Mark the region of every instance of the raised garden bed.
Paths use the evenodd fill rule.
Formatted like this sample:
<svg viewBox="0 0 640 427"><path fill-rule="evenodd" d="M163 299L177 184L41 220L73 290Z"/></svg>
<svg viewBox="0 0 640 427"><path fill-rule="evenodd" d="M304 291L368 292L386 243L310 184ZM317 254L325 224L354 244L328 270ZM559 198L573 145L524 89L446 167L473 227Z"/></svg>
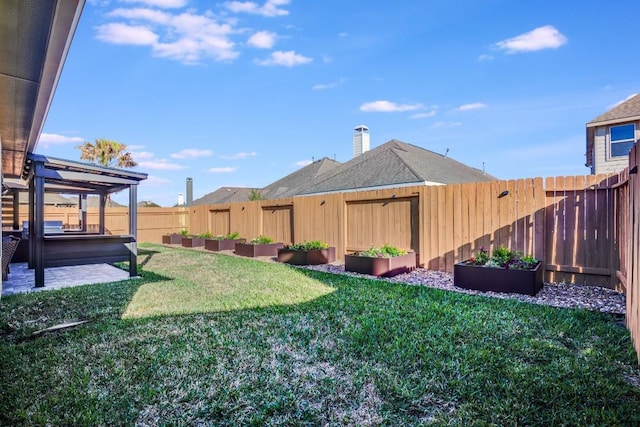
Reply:
<svg viewBox="0 0 640 427"><path fill-rule="evenodd" d="M181 242L183 247L193 248L198 247L204 247L206 238L194 237L183 237Z"/></svg>
<svg viewBox="0 0 640 427"><path fill-rule="evenodd" d="M163 235L162 238L162 243L164 244L177 245L181 245L182 243L182 238L185 236L178 234L174 233L174 234Z"/></svg>
<svg viewBox="0 0 640 427"><path fill-rule="evenodd" d="M205 249L212 251L235 250L236 243L242 243L246 242L246 239L205 239Z"/></svg>
<svg viewBox="0 0 640 427"><path fill-rule="evenodd" d="M278 249L283 248L285 244L281 243L264 243L260 244L246 243L235 243L235 253L238 255L248 257L256 257L263 256L276 257L278 254Z"/></svg>
<svg viewBox="0 0 640 427"><path fill-rule="evenodd" d="M391 277L400 274L410 272L416 268L416 256L415 252L410 252L404 255L389 257L371 257L359 255L345 255L345 271L349 271L364 274L386 277Z"/></svg>
<svg viewBox="0 0 640 427"><path fill-rule="evenodd" d="M315 265L331 263L335 261L335 247L331 247L324 249L316 249L304 251L284 248L278 249L277 255L279 263L280 262L296 265Z"/></svg>
<svg viewBox="0 0 640 427"><path fill-rule="evenodd" d="M533 270L522 270L499 268L494 268L478 265L470 264L468 260L454 265L454 285L462 288L483 291L489 291L505 293L516 293L534 296L543 288L543 271L540 261Z"/></svg>

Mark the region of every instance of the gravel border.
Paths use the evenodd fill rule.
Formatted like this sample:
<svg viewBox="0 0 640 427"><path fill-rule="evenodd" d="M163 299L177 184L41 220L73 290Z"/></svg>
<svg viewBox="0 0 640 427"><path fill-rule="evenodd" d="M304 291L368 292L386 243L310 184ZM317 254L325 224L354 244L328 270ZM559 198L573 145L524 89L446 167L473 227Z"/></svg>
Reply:
<svg viewBox="0 0 640 427"><path fill-rule="evenodd" d="M624 294L611 289L595 286L560 283L545 283L541 291L535 296L494 292L486 292L464 289L453 285L453 273L435 271L422 268L418 268L408 273L404 273L391 278L383 278L344 271L344 264L336 262L331 264L312 266L301 266L301 268L338 274L344 274L355 277L363 277L392 282L406 283L412 285L423 286L474 295L480 295L503 299L512 299L524 302L563 308L583 308L588 310L619 315L626 315L626 300Z"/></svg>

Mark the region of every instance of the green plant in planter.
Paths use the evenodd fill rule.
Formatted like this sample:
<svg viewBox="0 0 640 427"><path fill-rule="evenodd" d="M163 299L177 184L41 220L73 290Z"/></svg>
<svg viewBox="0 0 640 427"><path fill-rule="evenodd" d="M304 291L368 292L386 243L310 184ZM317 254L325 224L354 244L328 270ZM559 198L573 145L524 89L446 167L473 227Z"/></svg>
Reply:
<svg viewBox="0 0 640 427"><path fill-rule="evenodd" d="M510 250L503 246L501 246L495 249L491 257L489 257L488 251L481 247L475 256L468 260L468 264L477 265L492 268L500 268L516 270L531 270L535 268L540 261L530 255L523 255L518 252Z"/></svg>
<svg viewBox="0 0 640 427"><path fill-rule="evenodd" d="M382 258L380 257L388 258L406 255L408 251L386 244L381 247L372 247L366 251L362 251L358 253L359 256L370 257L375 257Z"/></svg>
<svg viewBox="0 0 640 427"><path fill-rule="evenodd" d="M199 234L195 237L200 238L208 239L213 237L211 232L206 232Z"/></svg>
<svg viewBox="0 0 640 427"><path fill-rule="evenodd" d="M267 244L274 243L274 240L267 236L261 235L251 240L250 243L255 244Z"/></svg>
<svg viewBox="0 0 640 427"><path fill-rule="evenodd" d="M288 249L297 251L301 251L320 250L329 248L329 245L327 243L317 240L312 241L308 241L296 244L290 245L286 248Z"/></svg>
<svg viewBox="0 0 640 427"><path fill-rule="evenodd" d="M180 229L179 235L183 236L187 236L189 235L189 231L186 229L182 229L181 231Z"/></svg>
<svg viewBox="0 0 640 427"><path fill-rule="evenodd" d="M212 239L216 240L239 240L239 234L238 232L235 232L224 235L217 235Z"/></svg>

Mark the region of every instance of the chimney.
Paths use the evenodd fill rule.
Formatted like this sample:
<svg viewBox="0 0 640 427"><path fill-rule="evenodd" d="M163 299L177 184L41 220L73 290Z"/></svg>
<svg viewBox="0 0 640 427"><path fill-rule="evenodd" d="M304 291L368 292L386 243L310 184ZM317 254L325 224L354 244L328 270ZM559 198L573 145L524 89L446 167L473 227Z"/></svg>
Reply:
<svg viewBox="0 0 640 427"><path fill-rule="evenodd" d="M354 128L353 141L353 156L354 158L362 154L370 149L370 141L369 128L364 125L359 125Z"/></svg>
<svg viewBox="0 0 640 427"><path fill-rule="evenodd" d="M183 193L178 193L178 198L177 205L179 206L183 206L184 204L184 197Z"/></svg>
<svg viewBox="0 0 640 427"><path fill-rule="evenodd" d="M189 178L186 178L186 204L187 206L191 206L193 201L193 180L191 177L187 177Z"/></svg>

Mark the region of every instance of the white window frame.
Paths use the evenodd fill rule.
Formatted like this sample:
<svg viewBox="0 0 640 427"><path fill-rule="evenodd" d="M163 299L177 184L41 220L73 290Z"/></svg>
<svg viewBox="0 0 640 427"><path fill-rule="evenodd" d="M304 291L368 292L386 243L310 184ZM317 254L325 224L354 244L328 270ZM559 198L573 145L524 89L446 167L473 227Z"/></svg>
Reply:
<svg viewBox="0 0 640 427"><path fill-rule="evenodd" d="M610 126L608 131L609 147L609 159L613 159L623 158L629 155L628 154L620 155L613 155L613 150L612 148L613 144L624 143L629 143L627 142L635 143L636 127L636 123L627 123L623 124ZM612 129L618 127L623 126L633 126L633 138L624 139L613 141L611 136L612 132L611 133Z"/></svg>

